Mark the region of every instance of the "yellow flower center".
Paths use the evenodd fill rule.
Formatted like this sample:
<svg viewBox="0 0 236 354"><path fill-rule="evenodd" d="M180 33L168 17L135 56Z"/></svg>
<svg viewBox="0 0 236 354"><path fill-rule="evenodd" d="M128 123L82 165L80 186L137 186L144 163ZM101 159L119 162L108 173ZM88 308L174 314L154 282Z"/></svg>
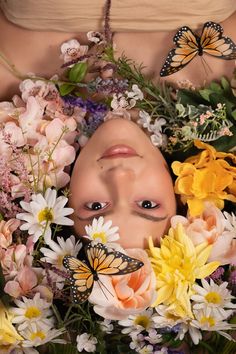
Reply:
<svg viewBox="0 0 236 354"><path fill-rule="evenodd" d="M107 241L106 233L104 232L100 232L98 233L94 233L92 236L92 237L94 240L98 238L100 238L102 243L106 243Z"/></svg>
<svg viewBox="0 0 236 354"><path fill-rule="evenodd" d="M142 315L138 315L140 316L137 316L134 322L136 325L140 325L141 326L147 330L149 328L150 324L150 320L148 316Z"/></svg>
<svg viewBox="0 0 236 354"><path fill-rule="evenodd" d="M36 340L34 339L41 338L39 339L44 340L46 336L45 335L42 331L39 331L31 333L30 337L31 341Z"/></svg>
<svg viewBox="0 0 236 354"><path fill-rule="evenodd" d="M49 208L47 207L43 209L38 213L38 219L39 223L44 222L42 221L52 222L53 220L53 213L52 208Z"/></svg>
<svg viewBox="0 0 236 354"><path fill-rule="evenodd" d="M204 325L205 324L209 324L210 327L213 327L215 325L215 321L213 317L209 316L210 317L203 316L200 321L200 323Z"/></svg>
<svg viewBox="0 0 236 354"><path fill-rule="evenodd" d="M205 298L208 303L219 304L221 303L222 299L222 298L218 293L214 292L209 292L205 297Z"/></svg>
<svg viewBox="0 0 236 354"><path fill-rule="evenodd" d="M25 313L25 317L26 317L30 319L39 317L41 315L41 311L36 307L32 306L28 308L27 309Z"/></svg>

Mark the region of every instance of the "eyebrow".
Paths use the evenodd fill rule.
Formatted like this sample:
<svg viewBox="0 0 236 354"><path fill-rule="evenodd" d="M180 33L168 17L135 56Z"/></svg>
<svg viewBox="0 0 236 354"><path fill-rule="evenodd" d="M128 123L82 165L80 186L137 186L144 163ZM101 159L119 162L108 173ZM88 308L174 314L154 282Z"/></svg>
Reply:
<svg viewBox="0 0 236 354"><path fill-rule="evenodd" d="M159 222L164 220L167 219L168 215L162 216L164 217L159 217L150 215L140 212L134 210L131 214L134 215L136 215L142 218L155 222ZM84 221L92 221L93 219L93 218L102 216L104 217L113 213L113 211L111 210L107 211L105 211L101 213L97 213L91 216L84 218L77 214L76 216L79 220Z"/></svg>

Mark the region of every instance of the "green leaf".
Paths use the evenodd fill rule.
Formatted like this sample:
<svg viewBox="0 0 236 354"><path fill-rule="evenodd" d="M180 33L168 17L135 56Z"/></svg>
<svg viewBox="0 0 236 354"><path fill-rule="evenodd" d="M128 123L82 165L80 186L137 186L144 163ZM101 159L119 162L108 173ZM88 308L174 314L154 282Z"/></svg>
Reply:
<svg viewBox="0 0 236 354"><path fill-rule="evenodd" d="M231 116L236 120L236 110L235 110L231 112Z"/></svg>
<svg viewBox="0 0 236 354"><path fill-rule="evenodd" d="M221 82L221 86L222 84L223 89L227 91L230 90L230 85L227 79L223 77L222 76Z"/></svg>
<svg viewBox="0 0 236 354"><path fill-rule="evenodd" d="M78 354L78 351L76 347L71 344L52 344L54 345L49 348L51 349L47 348L47 351L44 353L51 354Z"/></svg>
<svg viewBox="0 0 236 354"><path fill-rule="evenodd" d="M61 96L64 96L72 92L74 88L74 85L68 84L61 84L63 85L59 86L59 91Z"/></svg>
<svg viewBox="0 0 236 354"><path fill-rule="evenodd" d="M202 89L204 90L199 90L200 95L206 100L209 101L210 94L212 93L212 90L208 89Z"/></svg>
<svg viewBox="0 0 236 354"><path fill-rule="evenodd" d="M76 64L70 69L69 74L69 79L72 83L73 82L77 83L82 81L86 74L88 65L84 62L81 62Z"/></svg>
<svg viewBox="0 0 236 354"><path fill-rule="evenodd" d="M209 87L212 91L220 93L222 90L221 86L219 86L221 85L215 82L211 82L210 86Z"/></svg>

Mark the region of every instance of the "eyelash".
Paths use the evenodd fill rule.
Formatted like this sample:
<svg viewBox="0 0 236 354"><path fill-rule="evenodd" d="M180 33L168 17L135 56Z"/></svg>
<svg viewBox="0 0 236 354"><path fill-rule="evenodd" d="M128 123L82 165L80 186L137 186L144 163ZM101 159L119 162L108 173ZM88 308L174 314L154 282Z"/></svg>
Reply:
<svg viewBox="0 0 236 354"><path fill-rule="evenodd" d="M156 209L160 207L160 204L157 203L153 201L149 200L143 200L139 201L136 201L136 203L140 208L149 210L154 209ZM95 211L98 210L102 210L106 208L109 204L108 202L102 202L94 201L96 202L92 202L85 204L85 207L86 209ZM93 209L93 207L92 209L93 204L100 204L101 206L101 207ZM148 206L149 203L149 207L142 206L144 202Z"/></svg>

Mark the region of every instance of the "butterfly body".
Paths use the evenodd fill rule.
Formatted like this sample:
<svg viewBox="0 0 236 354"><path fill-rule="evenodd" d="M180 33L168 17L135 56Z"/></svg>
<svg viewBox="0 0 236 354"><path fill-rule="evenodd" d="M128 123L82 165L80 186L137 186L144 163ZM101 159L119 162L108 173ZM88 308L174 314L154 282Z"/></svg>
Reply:
<svg viewBox="0 0 236 354"><path fill-rule="evenodd" d="M180 70L184 67L197 55L201 56L205 53L209 55L217 57L225 60L229 60L236 59L236 46L232 40L228 37L223 36L223 28L218 24L210 21L204 24L201 36L196 35L188 26L184 26L178 30L173 39L173 41L176 47L170 51L162 68L160 72L160 76L167 76L172 74Z"/></svg>
<svg viewBox="0 0 236 354"><path fill-rule="evenodd" d="M137 260L117 251L110 250L104 245L100 243L93 244L91 243L86 247L85 251L87 258L87 262L83 261L71 256L64 257L63 264L70 272L70 279L72 287L72 294L75 303L81 303L87 300L92 291L94 281L99 282L99 275L119 275L131 273L137 270L143 266L143 262Z"/></svg>

